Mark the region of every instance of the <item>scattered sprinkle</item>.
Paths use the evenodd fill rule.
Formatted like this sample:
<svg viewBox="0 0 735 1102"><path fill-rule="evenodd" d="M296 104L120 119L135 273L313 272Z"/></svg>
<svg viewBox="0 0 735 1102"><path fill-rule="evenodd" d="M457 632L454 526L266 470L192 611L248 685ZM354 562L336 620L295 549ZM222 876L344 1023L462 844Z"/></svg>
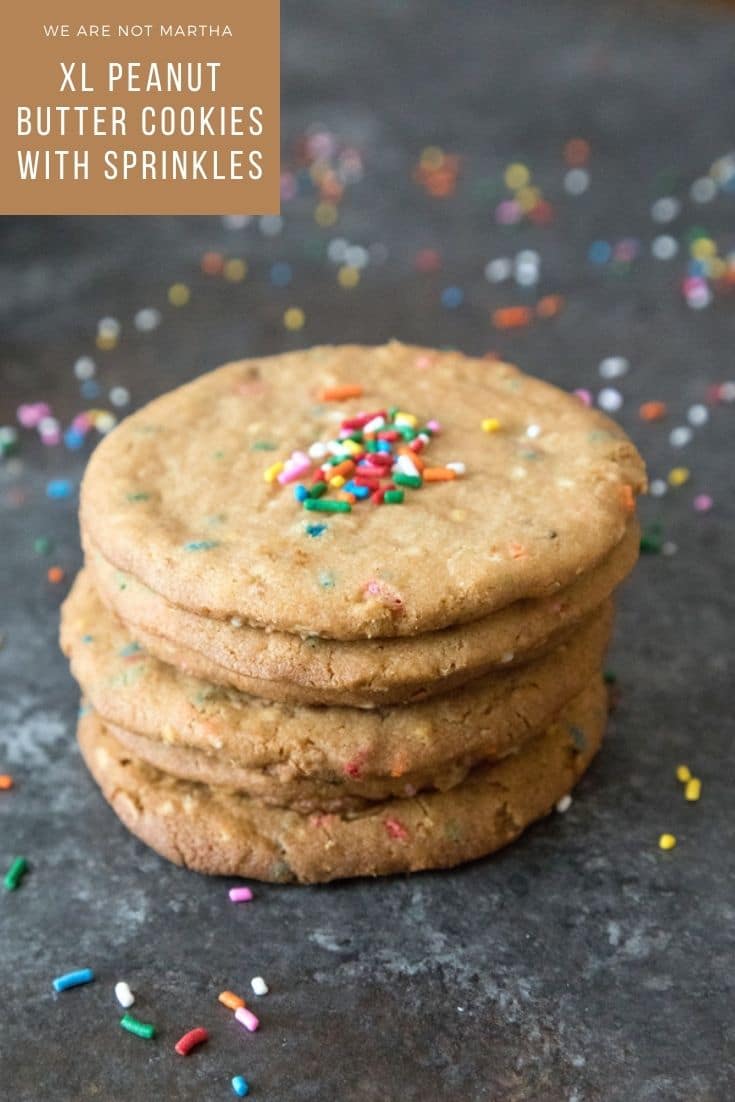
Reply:
<svg viewBox="0 0 735 1102"><path fill-rule="evenodd" d="M228 1008L234 1011L243 1007L245 1007L245 1001L241 997L230 991L227 990L220 993L218 997L218 1001Z"/></svg>
<svg viewBox="0 0 735 1102"><path fill-rule="evenodd" d="M52 982L53 990L58 993L71 988L87 984L93 981L95 977L92 969L87 968L82 969L70 972L57 977Z"/></svg>
<svg viewBox="0 0 735 1102"><path fill-rule="evenodd" d="M685 798L688 802L695 802L700 800L702 784L700 779L696 777L692 777L687 781L684 792Z"/></svg>
<svg viewBox="0 0 735 1102"><path fill-rule="evenodd" d="M667 833L662 833L659 838L659 848L665 851L673 849L677 843L677 839L673 834Z"/></svg>
<svg viewBox="0 0 735 1102"><path fill-rule="evenodd" d="M207 1030L202 1027L196 1027L184 1034L176 1043L174 1047L177 1054L183 1056L187 1055L196 1047L206 1042L209 1036Z"/></svg>
<svg viewBox="0 0 735 1102"><path fill-rule="evenodd" d="M139 1037L146 1039L153 1039L156 1033L154 1025L149 1023L145 1023L126 1013L120 1020L121 1027L131 1033Z"/></svg>
<svg viewBox="0 0 735 1102"><path fill-rule="evenodd" d="M684 783L688 782L693 777L689 768L686 764L681 764L677 766L676 773L676 777L679 782Z"/></svg>
<svg viewBox="0 0 735 1102"><path fill-rule="evenodd" d="M298 307L290 307L283 313L283 323L286 329L290 331L297 331L303 328L306 320L304 310Z"/></svg>
<svg viewBox="0 0 735 1102"><path fill-rule="evenodd" d="M245 1006L235 1009L235 1016L238 1022L244 1026L250 1032L255 1032L260 1027L260 1022L256 1015Z"/></svg>
<svg viewBox="0 0 735 1102"><path fill-rule="evenodd" d="M51 566L47 572L47 580L52 584L58 584L64 580L65 572L63 568L59 566Z"/></svg>
<svg viewBox="0 0 735 1102"><path fill-rule="evenodd" d="M231 1083L234 1094L238 1097L246 1097L249 1093L249 1084L242 1075L237 1075L232 1078Z"/></svg>
<svg viewBox="0 0 735 1102"><path fill-rule="evenodd" d="M24 876L28 870L28 864L25 858L21 857L17 857L12 862L4 877L4 885L7 891L13 891L17 889L21 883Z"/></svg>
<svg viewBox="0 0 735 1102"><path fill-rule="evenodd" d="M563 814L568 811L572 804L572 795L566 794L558 800L555 806L558 813Z"/></svg>
<svg viewBox="0 0 735 1102"><path fill-rule="evenodd" d="M0 791L4 791L9 790L14 787L14 782L13 777L9 774L0 774Z"/></svg>
<svg viewBox="0 0 735 1102"><path fill-rule="evenodd" d="M168 294L168 300L171 305L175 307L182 307L188 304L190 300L191 294L189 287L183 283L175 283L169 287Z"/></svg>
<svg viewBox="0 0 735 1102"><path fill-rule="evenodd" d="M69 480L63 479L55 479L48 482L46 488L46 494L49 499L54 500L64 500L71 497L73 489L72 484Z"/></svg>
<svg viewBox="0 0 735 1102"><path fill-rule="evenodd" d="M118 981L115 985L114 991L116 999L124 1009L128 1009L135 1003L135 998L128 984L123 981Z"/></svg>
<svg viewBox="0 0 735 1102"><path fill-rule="evenodd" d="M264 979L259 976L251 978L251 986L253 991L256 996L263 996L269 993L269 989Z"/></svg>
<svg viewBox="0 0 735 1102"><path fill-rule="evenodd" d="M245 886L231 888L228 893L230 901L234 903L247 902L253 900L253 892L249 887Z"/></svg>

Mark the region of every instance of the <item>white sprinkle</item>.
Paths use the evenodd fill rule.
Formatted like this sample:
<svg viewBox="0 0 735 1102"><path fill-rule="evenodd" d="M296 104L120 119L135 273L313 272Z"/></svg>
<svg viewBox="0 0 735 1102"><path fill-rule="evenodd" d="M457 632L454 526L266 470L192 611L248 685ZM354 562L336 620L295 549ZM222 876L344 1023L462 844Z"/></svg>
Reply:
<svg viewBox="0 0 735 1102"><path fill-rule="evenodd" d="M41 419L38 425L38 431L41 436L53 434L59 430L59 422L54 416L46 416Z"/></svg>
<svg viewBox="0 0 735 1102"><path fill-rule="evenodd" d="M279 215L266 215L259 218L259 229L264 236L275 236L281 233L284 223L283 218Z"/></svg>
<svg viewBox="0 0 735 1102"><path fill-rule="evenodd" d="M513 661L514 657L514 652L510 651L508 652L504 652L501 656L501 664L508 664Z"/></svg>
<svg viewBox="0 0 735 1102"><path fill-rule="evenodd" d="M238 617L234 616L235 617L231 617L229 622L232 627L237 628L242 627L243 623L242 619Z"/></svg>
<svg viewBox="0 0 735 1102"><path fill-rule="evenodd" d="M539 267L537 263L529 262L522 262L515 265L515 277L516 283L520 286L534 286L539 280Z"/></svg>
<svg viewBox="0 0 735 1102"><path fill-rule="evenodd" d="M0 444L14 444L18 438L18 433L14 426L2 426L0 429Z"/></svg>
<svg viewBox="0 0 735 1102"><path fill-rule="evenodd" d="M556 811L561 814L565 813L570 807L572 803L572 796L566 793L556 804Z"/></svg>
<svg viewBox="0 0 735 1102"><path fill-rule="evenodd" d="M526 429L526 436L532 439L536 438L540 435L542 430L540 425L536 424L529 424Z"/></svg>
<svg viewBox="0 0 735 1102"><path fill-rule="evenodd" d="M678 215L681 209L681 204L679 200L673 197L663 197L656 200L651 207L651 215L654 221L661 223L667 223L675 219Z"/></svg>
<svg viewBox="0 0 735 1102"><path fill-rule="evenodd" d="M537 266L540 264L540 255L537 251L530 249L525 249L520 251L516 256L516 264L533 264Z"/></svg>
<svg viewBox="0 0 735 1102"><path fill-rule="evenodd" d="M130 400L130 394L127 388L120 386L116 386L111 389L109 393L109 399L112 405L119 407L127 405Z"/></svg>
<svg viewBox="0 0 735 1102"><path fill-rule="evenodd" d="M628 360L621 356L610 356L601 361L598 368L601 377L607 379L612 379L624 376L628 371L630 366Z"/></svg>
<svg viewBox="0 0 735 1102"><path fill-rule="evenodd" d="M463 462L457 461L446 463L446 468L452 470L458 475L464 475L466 471L466 466Z"/></svg>
<svg viewBox="0 0 735 1102"><path fill-rule="evenodd" d="M692 429L687 426L678 426L672 430L669 436L669 441L672 447L681 447L685 446L692 440L693 434Z"/></svg>
<svg viewBox="0 0 735 1102"><path fill-rule="evenodd" d="M720 400L729 403L735 401L735 381L726 381L721 384L718 390L718 396Z"/></svg>
<svg viewBox="0 0 735 1102"><path fill-rule="evenodd" d="M255 995L260 996L268 994L269 990L268 986L262 977L258 976L251 979L251 986Z"/></svg>
<svg viewBox="0 0 735 1102"><path fill-rule="evenodd" d="M717 184L711 177L707 176L698 179L693 182L690 189L690 196L694 202L702 204L709 202L714 198L717 192Z"/></svg>
<svg viewBox="0 0 735 1102"><path fill-rule="evenodd" d="M98 334L115 338L120 335L121 327L120 321L113 317L107 316L99 320L97 326Z"/></svg>
<svg viewBox="0 0 735 1102"><path fill-rule="evenodd" d="M705 308L711 303L712 297L711 291L707 285L703 283L698 283L692 289L687 292L686 298L687 304L690 308L698 310Z"/></svg>
<svg viewBox="0 0 735 1102"><path fill-rule="evenodd" d="M131 1007L134 1003L135 999L128 984L123 981L119 981L115 986L114 990L115 996L122 1007L126 1009Z"/></svg>
<svg viewBox="0 0 735 1102"><path fill-rule="evenodd" d="M709 419L709 412L706 406L702 404L695 404L690 407L687 412L687 418L691 426L699 427L707 423Z"/></svg>
<svg viewBox="0 0 735 1102"><path fill-rule="evenodd" d="M666 481L662 479L655 479L650 482L649 491L652 497L661 497L665 495L668 489Z"/></svg>
<svg viewBox="0 0 735 1102"><path fill-rule="evenodd" d="M652 254L656 259L663 260L668 260L673 258L677 255L679 247L675 238L669 235L659 235L653 241L651 247Z"/></svg>
<svg viewBox="0 0 735 1102"><path fill-rule="evenodd" d="M244 228L251 222L251 216L245 215L226 215L222 217L223 226L230 230L235 230Z"/></svg>
<svg viewBox="0 0 735 1102"><path fill-rule="evenodd" d="M328 453L327 445L322 442L314 442L308 449L308 454L310 458L319 460L324 458Z"/></svg>
<svg viewBox="0 0 735 1102"><path fill-rule="evenodd" d="M665 541L662 546L661 550L663 555L670 557L677 553L678 549L678 545L672 541Z"/></svg>
<svg viewBox="0 0 735 1102"><path fill-rule="evenodd" d="M94 422L94 426L100 434L104 435L111 431L115 426L117 422L116 417L111 413L103 410L96 418Z"/></svg>
<svg viewBox="0 0 735 1102"><path fill-rule="evenodd" d="M513 268L512 263L509 258L498 258L488 262L485 267L484 274L487 281L493 283L499 283L505 281L510 277Z"/></svg>
<svg viewBox="0 0 735 1102"><path fill-rule="evenodd" d="M418 477L419 473L417 468L409 456L401 455L397 459L392 469L410 477Z"/></svg>
<svg viewBox="0 0 735 1102"><path fill-rule="evenodd" d="M616 412L623 406L623 398L621 393L614 388L603 388L599 393L597 399L599 407L607 412Z"/></svg>
<svg viewBox="0 0 735 1102"><path fill-rule="evenodd" d="M349 245L345 252L344 261L346 265L356 268L360 270L367 266L369 258L368 252L363 246L357 245Z"/></svg>
<svg viewBox="0 0 735 1102"><path fill-rule="evenodd" d="M82 356L76 360L73 370L77 379L83 381L93 377L96 372L96 366L94 360L88 356Z"/></svg>
<svg viewBox="0 0 735 1102"><path fill-rule="evenodd" d="M564 188L567 193L571 195L576 196L583 194L588 188L590 184L590 175L584 168L575 168L568 171L564 178Z"/></svg>
<svg viewBox="0 0 735 1102"><path fill-rule="evenodd" d="M332 239L329 243L327 249L327 255L329 260L335 264L342 264L345 260L346 254L349 247L349 243L344 237L338 237Z"/></svg>
<svg viewBox="0 0 735 1102"><path fill-rule="evenodd" d="M384 427L385 423L385 419L381 416L376 416L364 425L362 432L367 433L373 433Z"/></svg>
<svg viewBox="0 0 735 1102"><path fill-rule="evenodd" d="M141 309L135 314L134 321L135 328L139 331L144 332L149 332L155 330L161 322L161 314L159 310L151 307Z"/></svg>

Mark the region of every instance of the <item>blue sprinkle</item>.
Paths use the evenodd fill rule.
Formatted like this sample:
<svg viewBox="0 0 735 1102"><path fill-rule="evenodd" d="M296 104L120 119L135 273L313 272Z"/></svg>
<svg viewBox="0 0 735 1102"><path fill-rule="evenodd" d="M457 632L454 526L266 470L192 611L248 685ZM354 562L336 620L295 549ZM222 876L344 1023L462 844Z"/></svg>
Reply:
<svg viewBox="0 0 735 1102"><path fill-rule="evenodd" d="M607 242L602 240L598 240L591 243L588 250L588 259L593 263L601 265L608 263L612 256L612 246Z"/></svg>
<svg viewBox="0 0 735 1102"><path fill-rule="evenodd" d="M130 642L122 647L118 652L119 656L126 657L139 653L142 649L137 642Z"/></svg>
<svg viewBox="0 0 735 1102"><path fill-rule="evenodd" d="M239 1075L232 1078L231 1083L233 1091L238 1097L246 1097L249 1093L249 1085L243 1076Z"/></svg>
<svg viewBox="0 0 735 1102"><path fill-rule="evenodd" d="M706 264L701 260L693 259L689 261L687 268L689 275L695 277L706 277L708 273Z"/></svg>
<svg viewBox="0 0 735 1102"><path fill-rule="evenodd" d="M85 634L82 638L83 643L87 644L91 644L94 640L93 635L89 634Z"/></svg>
<svg viewBox="0 0 735 1102"><path fill-rule="evenodd" d="M52 981L53 991L60 992L73 987L89 983L94 980L94 974L91 969L86 968L59 976Z"/></svg>
<svg viewBox="0 0 735 1102"><path fill-rule="evenodd" d="M273 264L270 271L270 275L271 283L275 286L284 287L290 284L292 279L292 269L290 264L281 261Z"/></svg>
<svg viewBox="0 0 735 1102"><path fill-rule="evenodd" d="M80 392L83 398L88 399L93 399L98 398L101 392L99 384L93 379L88 379L83 382L80 387Z"/></svg>
<svg viewBox="0 0 735 1102"><path fill-rule="evenodd" d="M61 479L56 479L49 482L46 487L46 493L47 497L53 500L63 500L69 498L72 493L72 484L69 480Z"/></svg>
<svg viewBox="0 0 735 1102"><path fill-rule="evenodd" d="M319 583L323 588L328 589L334 588L335 582L334 575L329 571L323 571L325 570L319 572Z"/></svg>
<svg viewBox="0 0 735 1102"><path fill-rule="evenodd" d="M197 551L208 550L219 546L219 541L213 540L203 540L187 542L183 548L187 551Z"/></svg>
<svg viewBox="0 0 735 1102"><path fill-rule="evenodd" d="M70 428L64 432L64 443L69 450L78 450L83 446L85 437L78 429Z"/></svg>
<svg viewBox="0 0 735 1102"><path fill-rule="evenodd" d="M448 309L454 309L460 306L464 300L464 292L459 286L448 286L441 292L441 302L444 307Z"/></svg>
<svg viewBox="0 0 735 1102"><path fill-rule="evenodd" d="M370 493L369 488L355 484L351 479L350 481L345 484L344 489L346 491L353 494L357 499L364 499L368 497Z"/></svg>
<svg viewBox="0 0 735 1102"><path fill-rule="evenodd" d="M314 537L318 537L328 528L327 524L314 523L306 525L306 531L309 536Z"/></svg>
<svg viewBox="0 0 735 1102"><path fill-rule="evenodd" d="M298 502L302 502L306 500L309 496L309 492L306 486L299 483L294 486L294 496Z"/></svg>
<svg viewBox="0 0 735 1102"><path fill-rule="evenodd" d="M385 440L379 440L377 443L377 451L382 452L389 453L392 449L392 445L389 441Z"/></svg>

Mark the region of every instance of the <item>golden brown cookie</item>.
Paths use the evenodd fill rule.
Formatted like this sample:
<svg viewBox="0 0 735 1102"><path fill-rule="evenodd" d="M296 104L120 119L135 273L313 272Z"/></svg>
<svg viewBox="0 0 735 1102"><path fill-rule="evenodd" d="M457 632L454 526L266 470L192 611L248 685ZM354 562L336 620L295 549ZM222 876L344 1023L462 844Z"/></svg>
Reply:
<svg viewBox="0 0 735 1102"><path fill-rule="evenodd" d="M82 525L90 541L110 563L136 577L173 604L205 616L289 632L343 639L413 635L478 619L521 599L545 597L598 566L621 541L645 478L643 462L622 429L575 398L504 363L391 343L380 347L323 347L228 365L166 395L129 417L97 447L88 467L81 491ZM372 484L385 485L375 474L381 453L402 504L372 504ZM307 500L294 496L297 473ZM325 504L348 511L324 514Z"/></svg>
<svg viewBox="0 0 735 1102"><path fill-rule="evenodd" d="M130 830L159 853L177 863L204 873L250 877L271 881L318 882L353 876L368 876L453 866L491 853L515 839L532 822L548 813L584 772L601 743L606 717L606 692L599 676L545 733L531 740L521 751L492 766L480 766L451 791L385 801L355 814L305 816L289 810L272 808L255 799L220 788L175 779L136 758L107 731L99 718L90 710L79 719L78 738L83 757L108 802Z"/></svg>
<svg viewBox="0 0 735 1102"><path fill-rule="evenodd" d="M88 543L86 561L100 596L151 653L203 679L273 700L313 704L336 704L364 707L417 701L447 691L495 668L505 668L541 655L565 638L582 620L603 603L632 568L639 553L639 524L631 519L622 540L600 565L550 597L518 601L479 620L416 636L340 642L316 636L307 637L204 617L172 605L138 580L112 566Z"/></svg>
<svg viewBox="0 0 735 1102"><path fill-rule="evenodd" d="M599 671L613 618L610 601L591 616L570 639L536 662L480 678L459 689L413 705L375 709L297 706L270 703L191 678L148 654L102 606L84 572L77 579L62 609L61 643L85 695L105 722L141 738L127 741L138 755L178 776L221 783L229 767L232 785L273 803L332 808L349 797L374 800L457 783L479 760L498 759L544 728Z"/></svg>

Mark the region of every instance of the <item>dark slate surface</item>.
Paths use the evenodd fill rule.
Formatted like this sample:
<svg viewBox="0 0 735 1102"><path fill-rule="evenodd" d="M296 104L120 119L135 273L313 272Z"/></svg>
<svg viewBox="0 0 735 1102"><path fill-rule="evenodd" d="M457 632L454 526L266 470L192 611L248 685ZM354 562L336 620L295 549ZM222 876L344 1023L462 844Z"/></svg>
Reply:
<svg viewBox="0 0 735 1102"><path fill-rule="evenodd" d="M33 866L21 889L0 898L0 1096L10 1100L225 1099L234 1073L251 1079L253 1098L283 1102L409 1100L727 1100L734 1096L732 1005L735 900L732 855L732 460L733 406L719 405L683 452L670 448L667 435L710 385L732 374L733 300L723 296L699 314L685 307L678 288L685 259L660 264L647 253L656 230L648 212L663 170L679 174L673 191L686 199L673 233L703 224L725 252L733 246L733 197L695 208L686 189L733 140L733 16L717 6L534 0L516 3L381 2L284 5L284 126L286 142L317 120L364 150L366 177L350 189L336 230L317 230L308 198L291 204L283 235L265 239L255 225L233 233L216 220L42 219L1 224L2 424L21 400L46 399L65 420L83 406L70 365L92 348L96 319L111 313L126 325L118 349L98 357L103 383L129 385L135 405L227 358L321 341L403 339L500 352L563 386L600 385L595 366L607 354L631 358L622 413L657 477L682 462L693 470L687 486L643 507L647 521L659 518L677 554L646 557L624 591L611 665L619 676L620 698L607 745L565 816L552 817L499 857L449 873L303 889L257 886L254 904L236 909L227 902L225 883L166 865L125 833L88 779L72 741L77 694L55 645L60 588L44 580L52 561L72 573L80 561L73 502L48 502L44 489L49 476L79 477L86 455L41 447L25 433L17 461L2 465L2 713L0 769L13 772L17 788L0 795L2 863L24 853ZM510 335L491 329L488 309L530 294L482 281L484 262L527 246L543 254L542 292L561 292L568 304L559 318ZM499 229L475 185L516 158L528 163L559 211L551 228ZM332 266L304 253L336 233L391 250L352 293L338 289ZM429 200L411 181L411 168L423 145L436 142L465 157L463 180L450 201ZM261 1002L262 1031L247 1036L215 999L224 986L244 991L255 973L266 976L273 993ZM575 201L563 196L561 147L576 134L592 142L592 188ZM640 237L644 253L625 273L594 269L585 259L591 239ZM251 277L235 286L198 275L199 254L207 247L249 257ZM139 995L134 1012L160 1029L154 1044L122 1033L111 986L124 977ZM96 984L54 997L51 977L84 964L97 970ZM184 1061L171 1052L178 1035L197 1023L211 1029L211 1043ZM702 802L687 806L673 772L683 759L704 779ZM412 256L424 245L440 248L445 266L438 276L416 276ZM145 337L129 325L136 308L162 304L164 325ZM672 413L663 425L641 426L635 411L648 398L665 399ZM165 287L179 278L193 286L192 304L178 313L165 306ZM292 261L296 279L286 291L270 287L267 266L278 258ZM303 305L309 319L302 334L285 334L279 318L289 303ZM437 294L449 283L464 287L467 301L455 312L441 309ZM698 517L690 503L698 490L713 494L713 512ZM678 835L678 849L665 855L656 845L663 829ZM56 543L44 560L31 547L42 534Z"/></svg>

